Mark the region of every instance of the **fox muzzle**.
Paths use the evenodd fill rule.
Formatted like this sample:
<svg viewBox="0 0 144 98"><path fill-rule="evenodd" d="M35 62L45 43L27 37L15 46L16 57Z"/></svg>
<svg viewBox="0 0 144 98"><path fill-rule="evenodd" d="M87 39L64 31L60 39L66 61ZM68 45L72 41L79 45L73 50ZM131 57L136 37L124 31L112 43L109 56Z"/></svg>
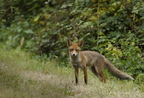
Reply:
<svg viewBox="0 0 144 98"><path fill-rule="evenodd" d="M79 54L77 53L72 53L71 51L71 56L77 56Z"/></svg>

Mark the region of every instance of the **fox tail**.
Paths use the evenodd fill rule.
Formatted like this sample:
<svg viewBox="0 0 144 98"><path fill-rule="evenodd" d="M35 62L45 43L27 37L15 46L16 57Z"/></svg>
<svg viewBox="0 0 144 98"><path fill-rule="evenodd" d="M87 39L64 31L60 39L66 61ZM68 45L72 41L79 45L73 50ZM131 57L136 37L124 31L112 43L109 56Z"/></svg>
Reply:
<svg viewBox="0 0 144 98"><path fill-rule="evenodd" d="M111 74L121 79L121 80L125 80L125 79L129 80L133 80L135 79L131 76L123 72L118 69L111 63L110 62L109 60L105 58L105 64L106 62L105 66L106 65L105 67L108 69Z"/></svg>

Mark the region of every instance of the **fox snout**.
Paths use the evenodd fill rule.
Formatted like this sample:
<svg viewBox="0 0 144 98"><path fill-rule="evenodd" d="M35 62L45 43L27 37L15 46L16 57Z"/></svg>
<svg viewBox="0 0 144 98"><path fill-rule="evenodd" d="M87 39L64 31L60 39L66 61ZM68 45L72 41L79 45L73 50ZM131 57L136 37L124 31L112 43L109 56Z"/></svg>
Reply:
<svg viewBox="0 0 144 98"><path fill-rule="evenodd" d="M77 56L78 54L78 50L73 49L69 49L71 50L69 51L72 57L73 56Z"/></svg>
<svg viewBox="0 0 144 98"><path fill-rule="evenodd" d="M71 56L77 56L79 54L77 53L72 53L71 51Z"/></svg>

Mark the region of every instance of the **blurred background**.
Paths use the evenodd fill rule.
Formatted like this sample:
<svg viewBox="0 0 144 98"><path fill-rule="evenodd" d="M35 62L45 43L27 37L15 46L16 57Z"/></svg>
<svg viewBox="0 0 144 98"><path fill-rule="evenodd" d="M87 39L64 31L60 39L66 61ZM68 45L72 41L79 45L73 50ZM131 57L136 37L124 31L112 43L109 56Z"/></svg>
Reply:
<svg viewBox="0 0 144 98"><path fill-rule="evenodd" d="M144 4L143 0L1 0L0 7L0 40L1 48L8 50L14 49L18 49L23 51L32 53L34 55L41 55L45 54L48 58L53 59L57 59L62 61L60 65L63 66L67 66L65 63L67 62L68 54L66 43L67 39L69 38L74 41L80 40L84 40L84 45L83 50L89 50L96 51L104 55L116 66L121 70L129 73L134 77L138 76L139 74L143 74L144 70L144 8Z"/></svg>

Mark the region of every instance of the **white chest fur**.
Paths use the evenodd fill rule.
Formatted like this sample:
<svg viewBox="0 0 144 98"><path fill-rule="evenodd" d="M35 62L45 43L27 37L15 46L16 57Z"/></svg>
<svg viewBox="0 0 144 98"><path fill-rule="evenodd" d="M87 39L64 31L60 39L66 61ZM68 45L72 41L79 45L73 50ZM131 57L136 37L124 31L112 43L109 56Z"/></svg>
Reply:
<svg viewBox="0 0 144 98"><path fill-rule="evenodd" d="M81 62L81 60L80 55L75 56L73 57L74 56L70 56L70 59L73 67L78 67L83 69L83 68L80 62Z"/></svg>

